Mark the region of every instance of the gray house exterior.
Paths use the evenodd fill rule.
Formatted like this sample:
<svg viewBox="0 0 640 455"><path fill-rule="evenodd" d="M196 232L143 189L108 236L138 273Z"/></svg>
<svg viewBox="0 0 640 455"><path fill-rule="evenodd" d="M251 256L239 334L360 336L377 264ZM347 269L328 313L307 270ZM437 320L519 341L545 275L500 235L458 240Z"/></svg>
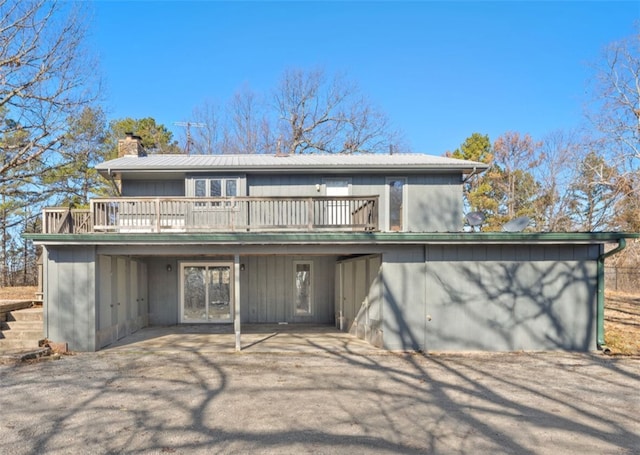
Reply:
<svg viewBox="0 0 640 455"><path fill-rule="evenodd" d="M486 168L485 164L425 155L301 155L297 156L229 155L195 156L160 155L144 156L131 136L123 145L122 156L97 166L98 171L119 185L122 197L92 200L90 210L45 209L42 233L28 235L44 249L43 277L45 336L52 341L66 341L74 351L96 351L146 326L186 324L229 324L240 338L242 324L277 323L330 324L383 348L396 350L454 351L483 350L593 350L604 344L602 324L603 270L606 243L624 247L624 233L493 233L463 232L462 184L465 178Z"/></svg>

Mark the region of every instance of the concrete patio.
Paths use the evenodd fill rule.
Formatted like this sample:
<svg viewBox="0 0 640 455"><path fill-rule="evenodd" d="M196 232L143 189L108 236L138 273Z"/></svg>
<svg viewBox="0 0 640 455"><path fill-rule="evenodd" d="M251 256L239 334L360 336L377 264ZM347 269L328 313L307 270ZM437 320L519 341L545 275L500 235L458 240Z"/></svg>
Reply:
<svg viewBox="0 0 640 455"><path fill-rule="evenodd" d="M329 325L289 324L244 324L241 330L241 351L255 353L275 353L330 352L359 353L364 354L381 350L349 333L342 332ZM228 353L235 352L235 336L232 325L224 324L184 324L180 325L144 328L102 349L114 351L182 352L197 352L202 353L223 352Z"/></svg>

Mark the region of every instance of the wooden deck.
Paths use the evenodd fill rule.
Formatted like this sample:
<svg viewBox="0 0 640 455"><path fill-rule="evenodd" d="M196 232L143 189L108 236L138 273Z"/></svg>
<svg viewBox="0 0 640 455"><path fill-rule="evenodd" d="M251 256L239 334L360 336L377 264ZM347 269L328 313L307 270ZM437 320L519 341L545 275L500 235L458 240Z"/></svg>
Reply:
<svg viewBox="0 0 640 455"><path fill-rule="evenodd" d="M43 233L155 233L179 232L304 231L378 231L378 196L350 197L268 197L198 198L117 198L92 200L89 209L74 209L62 207L45 208L43 216Z"/></svg>

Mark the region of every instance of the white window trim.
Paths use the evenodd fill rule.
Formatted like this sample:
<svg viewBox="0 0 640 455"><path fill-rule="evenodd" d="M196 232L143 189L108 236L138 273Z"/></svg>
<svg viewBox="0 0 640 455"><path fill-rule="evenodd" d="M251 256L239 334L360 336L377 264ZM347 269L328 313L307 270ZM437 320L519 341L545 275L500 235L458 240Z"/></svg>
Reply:
<svg viewBox="0 0 640 455"><path fill-rule="evenodd" d="M293 261L293 289L294 299L292 303L293 305L293 312L295 317L306 317L313 316L314 312L314 294L313 290L314 286L313 261L305 260ZM300 312L296 307L296 303L295 297L297 289L296 287L297 271L297 264L308 264L309 266L310 281L309 298L309 312Z"/></svg>
<svg viewBox="0 0 640 455"><path fill-rule="evenodd" d="M407 215L408 199L407 195L408 179L406 176L399 176L395 177L391 176L392 177L386 177L385 182L385 228L387 232L391 232L390 225L390 182L398 180L403 181L402 198L402 228L400 232L407 232Z"/></svg>
<svg viewBox="0 0 640 455"><path fill-rule="evenodd" d="M236 180L236 189L237 193L236 196L244 196L246 192L246 184L244 175L190 175L185 180L185 193L187 197L196 197L195 192L195 185L196 180L207 180L206 188L207 192L207 197L209 197L210 191L210 180L222 180L223 182L222 187L226 189L225 180Z"/></svg>
<svg viewBox="0 0 640 455"><path fill-rule="evenodd" d="M199 197L216 197L210 195L211 191L211 182L217 180L221 182L221 191L222 195L217 197L225 199L231 199L235 197L240 196L242 191L241 186L242 178L238 176L221 176L210 175L206 176L196 176L190 178L188 197L198 198ZM210 205L206 203L196 203L195 208L199 210L207 210L211 209L216 210L239 210L235 203L229 202L224 203L212 202ZM226 182L232 180L236 182L236 196L226 196L226 190L227 187ZM205 181L205 196L196 196L196 181Z"/></svg>

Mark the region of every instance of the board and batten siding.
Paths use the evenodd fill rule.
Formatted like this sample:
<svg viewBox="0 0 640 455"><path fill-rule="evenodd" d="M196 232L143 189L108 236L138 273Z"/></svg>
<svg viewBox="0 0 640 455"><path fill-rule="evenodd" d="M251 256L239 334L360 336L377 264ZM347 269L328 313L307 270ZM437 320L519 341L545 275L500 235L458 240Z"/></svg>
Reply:
<svg viewBox="0 0 640 455"><path fill-rule="evenodd" d="M122 180L122 197L185 197L185 180Z"/></svg>
<svg viewBox="0 0 640 455"><path fill-rule="evenodd" d="M239 262L245 266L240 272L240 303L242 323L253 323L304 322L325 324L334 322L334 284L335 256L316 256L268 255L250 256L242 255ZM233 262L233 257L225 256L189 257L151 257L147 258L149 282L149 325L173 325L179 323L180 301L180 286L179 281L180 261L199 262ZM294 309L294 265L296 261L312 262L312 313L308 316L296 315ZM166 271L169 264L172 270Z"/></svg>
<svg viewBox="0 0 640 455"><path fill-rule="evenodd" d="M46 250L46 263L43 287L45 298L43 311L44 327L44 337L55 342L67 342L70 349L80 351L93 351L97 350L96 341L96 327L97 323L96 306L96 252L94 246L80 247L56 247L48 246Z"/></svg>
<svg viewBox="0 0 640 455"><path fill-rule="evenodd" d="M469 351L558 350L587 351L596 349L597 259L600 249L598 245L432 245L397 251L383 256L384 305L384 347L388 349L419 349L429 351Z"/></svg>
<svg viewBox="0 0 640 455"><path fill-rule="evenodd" d="M266 255L264 256L241 256L240 261L244 266L244 270L240 272L240 295L241 319L243 323L255 323L302 322L322 324L333 324L335 319L334 310L334 273L336 261L336 256L294 256ZM310 315L296 315L294 308L294 269L296 262L310 262L312 266L312 307Z"/></svg>
<svg viewBox="0 0 640 455"><path fill-rule="evenodd" d="M173 257L167 258L154 256L146 259L148 269L149 291L149 325L155 326L174 325L178 323L179 319L179 275L180 271L179 266L179 260L185 260L188 258L177 258ZM171 271L166 270L169 265L171 267Z"/></svg>
<svg viewBox="0 0 640 455"><path fill-rule="evenodd" d="M406 196L406 208L407 222L404 230L411 232L454 232L461 231L463 219L463 195L460 174L435 174L433 175L417 175L408 177Z"/></svg>
<svg viewBox="0 0 640 455"><path fill-rule="evenodd" d="M96 336L98 348L108 345L148 325L148 295L147 266L145 262L124 257L99 255L97 264L98 268L98 298L97 302L98 328Z"/></svg>
<svg viewBox="0 0 640 455"><path fill-rule="evenodd" d="M343 260L338 262L335 276L336 282L335 312L337 316L336 324L339 329L347 331L376 346L382 347L382 294L381 255L373 255L351 259Z"/></svg>
<svg viewBox="0 0 640 455"><path fill-rule="evenodd" d="M374 174L368 175L343 175L339 174L307 175L247 175L248 195L259 197L294 196L312 197L325 195L326 189L324 183L326 179L342 178L350 180L350 196L379 196L379 226L382 231L388 229L387 177L402 177L407 179L404 204L404 230L412 232L453 232L460 231L462 226L462 187L460 174L398 175L391 173L387 175Z"/></svg>

